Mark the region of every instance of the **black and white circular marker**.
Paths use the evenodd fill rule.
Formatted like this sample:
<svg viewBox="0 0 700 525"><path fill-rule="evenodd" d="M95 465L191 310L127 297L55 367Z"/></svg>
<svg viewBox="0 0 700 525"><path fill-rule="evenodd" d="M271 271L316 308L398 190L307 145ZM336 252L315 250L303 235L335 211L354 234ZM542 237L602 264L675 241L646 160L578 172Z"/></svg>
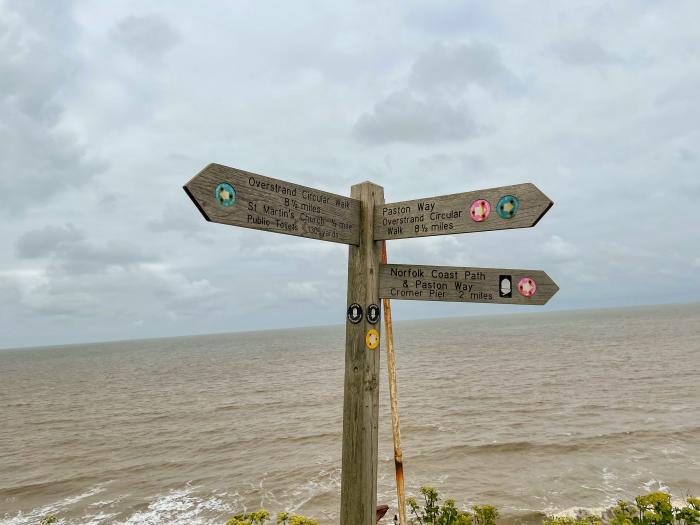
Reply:
<svg viewBox="0 0 700 525"><path fill-rule="evenodd" d="M368 322L372 324L376 324L380 317L380 309L378 305L374 304L370 304L367 308L367 318Z"/></svg>
<svg viewBox="0 0 700 525"><path fill-rule="evenodd" d="M360 322L362 318L362 309L360 305L356 303L354 303L349 306L347 313L348 320L352 323L356 324Z"/></svg>

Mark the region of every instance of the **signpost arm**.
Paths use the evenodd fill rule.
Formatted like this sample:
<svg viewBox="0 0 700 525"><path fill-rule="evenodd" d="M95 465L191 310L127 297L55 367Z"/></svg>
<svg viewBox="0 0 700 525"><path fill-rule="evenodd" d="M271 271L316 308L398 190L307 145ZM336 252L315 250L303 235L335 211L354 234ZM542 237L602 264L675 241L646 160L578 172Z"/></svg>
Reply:
<svg viewBox="0 0 700 525"><path fill-rule="evenodd" d="M376 514L378 448L378 423L379 401L378 378L380 367L379 345L374 350L368 347L368 331L380 328L368 322L365 314L358 323L346 322L346 337L344 391L340 525L375 525ZM349 246L347 305L358 303L365 312L369 304L379 304L380 242L373 240L375 205L384 204L383 187L367 182L352 186L351 198L361 201L359 246Z"/></svg>
<svg viewBox="0 0 700 525"><path fill-rule="evenodd" d="M404 478L400 431L398 405L395 361L393 345L393 329L390 299L384 297L383 302L384 312L385 336L387 355L388 380L391 410L394 451L396 484L399 516L399 525L407 525L406 516L406 507L404 485ZM382 241L382 246L381 259L383 264L387 263L386 241Z"/></svg>

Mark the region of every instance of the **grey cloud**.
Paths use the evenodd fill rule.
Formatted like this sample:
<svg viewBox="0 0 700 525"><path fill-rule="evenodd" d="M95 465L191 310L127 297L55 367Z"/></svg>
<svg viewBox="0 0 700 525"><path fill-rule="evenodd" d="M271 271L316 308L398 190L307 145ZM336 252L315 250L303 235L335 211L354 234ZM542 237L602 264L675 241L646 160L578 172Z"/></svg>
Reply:
<svg viewBox="0 0 700 525"><path fill-rule="evenodd" d="M700 76L696 70L688 73L680 80L673 83L666 89L656 97L655 102L665 112L677 111L683 113L694 113L698 111L697 99L697 95L700 91ZM697 126L693 126L693 132Z"/></svg>
<svg viewBox="0 0 700 525"><path fill-rule="evenodd" d="M487 43L473 42L456 44L436 43L421 53L414 62L405 80L405 89L393 93L376 103L373 111L361 115L354 125L354 136L365 143L380 144L399 142L422 144L462 140L475 136L479 129L466 104L467 87L474 85L480 86L490 93L513 93L517 84L517 79L503 64L497 48Z"/></svg>
<svg viewBox="0 0 700 525"><path fill-rule="evenodd" d="M574 259L580 255L580 250L572 243L557 235L553 235L542 244L542 250L544 254L553 259L559 261L568 261Z"/></svg>
<svg viewBox="0 0 700 525"><path fill-rule="evenodd" d="M220 306L214 289L208 280L192 280L171 269L141 265L122 268L107 277L101 274L71 274L49 273L43 282L24 295L21 301L23 306L36 314L52 317L73 318L111 317L115 321L127 321L131 323L135 319L171 319L203 312Z"/></svg>
<svg viewBox="0 0 700 525"><path fill-rule="evenodd" d="M54 271L70 274L91 273L99 273L111 267L122 267L142 263L153 262L159 260L157 256L138 246L122 241L110 241L103 244L96 244L87 239L85 233L69 225L64 227L49 226L39 230L30 231L20 236L16 242L16 249L19 256L26 258L50 258L53 264Z"/></svg>
<svg viewBox="0 0 700 525"><path fill-rule="evenodd" d="M460 172L472 173L477 172L483 172L487 167L485 160L481 155L471 154L456 155L443 153L439 153L426 156L418 160L418 165L425 169L428 169L434 172L437 170L444 169L448 170L452 173L456 170Z"/></svg>
<svg viewBox="0 0 700 525"><path fill-rule="evenodd" d="M496 29L502 25L503 21L497 19L493 12L492 7L489 3L459 0L434 0L428 3L412 1L402 3L404 10L404 16L409 25L421 31L443 37L447 34L456 36L481 31L488 27Z"/></svg>
<svg viewBox="0 0 700 525"><path fill-rule="evenodd" d="M562 61L575 66L585 66L608 65L619 61L619 59L603 48L596 42L589 38L580 38L563 41L557 44L554 49L555 52Z"/></svg>
<svg viewBox="0 0 700 525"><path fill-rule="evenodd" d="M465 106L461 104L452 104L443 100L425 100L406 91L392 94L375 105L374 110L361 116L356 123L353 130L356 137L362 141L371 144L383 144L395 142L420 143L430 143L465 139L474 136L477 132L477 127Z"/></svg>
<svg viewBox="0 0 700 525"><path fill-rule="evenodd" d="M679 151L679 157L683 162L692 163L696 162L698 157L697 156L694 152L687 148L681 148Z"/></svg>
<svg viewBox="0 0 700 525"><path fill-rule="evenodd" d="M273 291L268 291L263 294L267 303L271 305L277 304L280 300L291 303L303 301L305 304L320 307L332 308L343 300L344 290L339 286L333 284L333 280L320 281L312 280L301 280L297 281L290 281L283 288Z"/></svg>
<svg viewBox="0 0 700 525"><path fill-rule="evenodd" d="M26 316L27 310L21 303L22 295L19 287L14 280L7 278L0 274L0 297L2 297L2 301L0 301L0 347L7 347L18 346L22 344L19 334L13 333L13 329L26 326ZM21 332L25 335L23 330L16 330L16 332Z"/></svg>
<svg viewBox="0 0 700 525"><path fill-rule="evenodd" d="M160 233L171 232L181 234L188 237L204 240L208 240L212 238L212 232L208 224L198 211L194 207L189 199L183 199L179 202L169 204L164 210L161 216L148 222L148 228L152 231Z"/></svg>
<svg viewBox="0 0 700 525"><path fill-rule="evenodd" d="M113 29L111 35L114 41L119 45L133 58L140 61L157 62L180 41L180 35L165 18L157 15L146 15L142 16L129 16L119 21Z"/></svg>
<svg viewBox="0 0 700 525"><path fill-rule="evenodd" d="M56 253L60 256L61 266L65 271L73 274L92 273L103 271L111 267L120 267L158 261L158 256L137 245L122 241L112 241L102 245L96 245L85 241L70 245L64 250Z"/></svg>
<svg viewBox="0 0 700 525"><path fill-rule="evenodd" d="M66 188L83 184L104 168L104 163L92 157L76 135L61 127L66 108L61 98L62 91L68 88L78 64L54 38L59 38L60 32L55 29L42 34L36 29L50 27L42 21L48 14L38 15L36 19L22 16L35 16L29 1L15 12L15 16L0 18L0 33L6 36L0 40L0 193L3 197L2 211L11 214L46 203L48 199ZM52 4L50 12L58 11L62 16L56 14L55 23L64 23L68 17L65 6L60 8Z"/></svg>
<svg viewBox="0 0 700 525"><path fill-rule="evenodd" d="M436 44L422 53L414 63L411 73L411 84L420 89L445 88L455 91L463 90L470 85L475 84L491 90L495 89L499 91L513 91L517 83L515 76L504 66L498 50L494 45L478 42L466 43L468 44L447 45L443 43Z"/></svg>
<svg viewBox="0 0 700 525"><path fill-rule="evenodd" d="M75 0L66 0L59 2L46 2L42 0L4 0L8 12L18 15L22 20L31 21L32 29L38 34L44 35L51 40L57 41L59 40L63 43L70 42L75 38L78 27L73 18L73 8L76 3Z"/></svg>
<svg viewBox="0 0 700 525"><path fill-rule="evenodd" d="M9 314L13 306L18 303L21 298L21 293L19 287L16 282L0 274L0 295L3 299L0 303L0 312Z"/></svg>
<svg viewBox="0 0 700 525"><path fill-rule="evenodd" d="M16 248L17 252L20 257L30 259L42 257L49 255L60 249L62 245L75 243L84 240L84 233L79 231L72 224L62 227L48 226L42 229L28 232L19 237L16 243Z"/></svg>

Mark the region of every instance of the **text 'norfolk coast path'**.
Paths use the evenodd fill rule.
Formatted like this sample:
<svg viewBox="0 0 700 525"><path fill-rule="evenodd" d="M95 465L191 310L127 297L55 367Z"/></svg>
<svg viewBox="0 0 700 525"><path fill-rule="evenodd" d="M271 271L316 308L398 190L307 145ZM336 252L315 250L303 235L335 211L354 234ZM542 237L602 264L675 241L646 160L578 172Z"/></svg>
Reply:
<svg viewBox="0 0 700 525"><path fill-rule="evenodd" d="M558 287L544 271L536 270L430 266L418 265L385 264L380 266L380 282L379 293L381 298L407 300L447 301L504 304L543 305L558 291Z"/></svg>

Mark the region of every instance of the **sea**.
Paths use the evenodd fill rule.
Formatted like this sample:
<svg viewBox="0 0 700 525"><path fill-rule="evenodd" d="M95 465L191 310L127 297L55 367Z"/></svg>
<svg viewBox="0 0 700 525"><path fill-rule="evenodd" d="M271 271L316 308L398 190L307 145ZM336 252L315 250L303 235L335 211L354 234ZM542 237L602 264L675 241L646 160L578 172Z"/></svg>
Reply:
<svg viewBox="0 0 700 525"><path fill-rule="evenodd" d="M0 525L35 525L44 515L55 514L61 524L221 524L234 513L266 507L273 514L282 510L315 517L321 524L338 524L340 495L344 349L344 326L332 326L0 351ZM420 486L429 485L464 509L474 504L495 504L504 523L538 523L544 515L570 514L582 508L598 514L619 500L656 490L670 491L676 501L700 493L700 304L396 322L394 327L401 429L407 493L418 497ZM392 523L396 509L393 452L386 368L383 354L380 394L378 501L391 507L383 523Z"/></svg>

